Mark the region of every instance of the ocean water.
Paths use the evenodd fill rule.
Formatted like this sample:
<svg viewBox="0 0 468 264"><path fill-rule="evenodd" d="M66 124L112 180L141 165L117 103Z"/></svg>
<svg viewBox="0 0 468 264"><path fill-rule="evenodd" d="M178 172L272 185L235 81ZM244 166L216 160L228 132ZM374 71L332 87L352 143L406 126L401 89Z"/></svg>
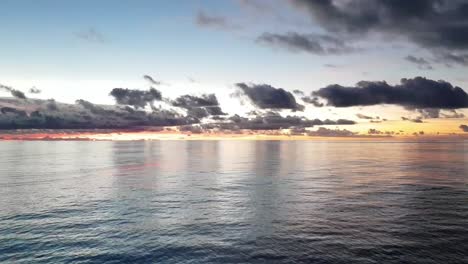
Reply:
<svg viewBox="0 0 468 264"><path fill-rule="evenodd" d="M410 142L216 141L50 142L0 142L0 262L5 263L468 263L468 142L434 143Z"/></svg>

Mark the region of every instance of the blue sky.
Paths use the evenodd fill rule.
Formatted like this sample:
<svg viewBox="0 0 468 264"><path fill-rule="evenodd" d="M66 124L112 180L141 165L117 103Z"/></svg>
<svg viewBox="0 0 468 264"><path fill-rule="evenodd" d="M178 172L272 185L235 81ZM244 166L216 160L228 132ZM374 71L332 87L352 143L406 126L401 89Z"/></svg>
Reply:
<svg viewBox="0 0 468 264"><path fill-rule="evenodd" d="M398 49L387 46L357 54L342 56L322 56L292 53L259 45L254 40L257 32L268 30L286 31L295 28L315 29L315 25L305 18L300 21L307 25L288 24L264 14L259 18L236 1L152 1L142 0L129 2L119 1L70 1L44 0L38 1L8 0L2 2L0 35L6 36L1 44L0 54L2 61L0 70L2 79L14 82L18 80L30 81L46 79L69 80L120 80L125 81L139 79L142 74L155 74L159 79L180 80L190 77L218 83L229 83L237 81L267 82L293 89L313 90L334 82L351 84L365 77L396 82L402 77L424 74L429 77L450 79L455 82L461 82L459 70L445 69L429 72L422 72L401 60L409 48ZM194 22L199 11L215 16L222 16L243 28L235 30L226 30L201 27ZM88 40L78 37L92 31L96 32L102 37L102 41ZM299 12L289 9L283 13L299 16ZM325 64L339 65L339 69L326 69Z"/></svg>

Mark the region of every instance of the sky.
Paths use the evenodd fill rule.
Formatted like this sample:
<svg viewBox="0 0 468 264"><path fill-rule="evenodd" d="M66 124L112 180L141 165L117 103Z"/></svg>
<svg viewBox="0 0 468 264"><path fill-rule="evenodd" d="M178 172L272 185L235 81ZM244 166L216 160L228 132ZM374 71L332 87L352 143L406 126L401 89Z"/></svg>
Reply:
<svg viewBox="0 0 468 264"><path fill-rule="evenodd" d="M79 99L96 104L137 106L121 102L109 93L116 87L146 91L152 87L162 94L161 98L153 98L143 108L154 113L156 108L189 116L194 107L219 107L225 113L223 122L236 115L268 123L271 116L295 116L312 120L350 120L356 123L336 122L329 129L342 129L369 134L370 130L411 133L464 133L462 126L468 124L465 109L468 105L468 74L468 1L417 0L413 1L363 0L295 0L157 1L151 0L117 1L3 0L2 5L0 34L6 37L0 44L0 84L8 89L0 89L0 96L10 97L12 89L24 92L27 97L73 104ZM176 106L177 96L188 95L201 97L212 93L217 97L214 105ZM41 107L30 101L18 103L3 102L3 107L17 108L26 113L26 120L34 110L41 112ZM178 124L200 124L212 122L212 114ZM12 121L19 114L2 112L5 120ZM284 125L280 128L308 128L310 124ZM38 92L27 93L33 86ZM151 81L143 75L151 76Z"/></svg>

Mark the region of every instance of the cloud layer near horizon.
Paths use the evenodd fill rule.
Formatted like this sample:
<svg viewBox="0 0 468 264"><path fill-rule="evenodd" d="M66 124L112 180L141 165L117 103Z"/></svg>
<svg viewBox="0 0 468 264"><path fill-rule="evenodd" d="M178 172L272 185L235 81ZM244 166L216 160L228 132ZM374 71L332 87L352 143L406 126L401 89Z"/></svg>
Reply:
<svg viewBox="0 0 468 264"><path fill-rule="evenodd" d="M97 105L85 100L77 100L75 104L65 104L56 102L52 99L48 100L29 99L21 96L9 99L0 99L0 129L115 129L129 129L145 127L181 126L182 130L195 132L213 129L235 132L241 130L269 130L292 129L298 131L302 129L318 126L355 125L356 121L338 117L334 120L319 117L309 118L302 115L306 106L299 104L294 95L300 96L308 107L345 107L390 104L398 105L419 115L418 117L401 117L402 119L422 124L426 118L463 118L464 114L455 110L468 107L468 95L464 90L445 81L436 81L420 77L410 79L402 79L400 84L392 85L382 81L362 81L350 87L333 84L320 89L305 97L302 91L296 90L292 93L282 88L277 88L267 84L255 84L239 83L235 84L236 91L232 96L237 99L247 98L256 109L245 116L225 113L215 94L185 94L172 99L164 97L160 91L152 87L147 90L120 88L113 88L109 95L115 99L116 105ZM358 113L356 118L372 123L381 123L387 119ZM2 86L6 92L19 91L7 86ZM346 131L333 131L340 135L345 136ZM17 93L11 93L12 97Z"/></svg>
<svg viewBox="0 0 468 264"><path fill-rule="evenodd" d="M162 93L154 88L147 90L142 90L123 88L113 88L109 95L115 99L117 105L97 105L85 100L77 100L75 104L67 104L59 103L54 100L45 100L20 98L0 99L0 129L124 129L129 129L148 126L184 126L188 131L191 124L197 124L204 125L192 128L218 129L235 131L244 129L257 130L270 130L285 129L293 127L311 127L319 125L353 125L354 121L345 119L331 120L309 119L299 116L284 116L274 111L283 110L302 110L303 106L299 105L292 94L280 88L275 88L268 85L248 85L241 83L237 85L244 95L251 99L254 105L261 111L252 113L245 118L238 115L229 116L224 112L215 94L189 95L182 95L174 99L163 98ZM9 87L8 91L15 90Z"/></svg>

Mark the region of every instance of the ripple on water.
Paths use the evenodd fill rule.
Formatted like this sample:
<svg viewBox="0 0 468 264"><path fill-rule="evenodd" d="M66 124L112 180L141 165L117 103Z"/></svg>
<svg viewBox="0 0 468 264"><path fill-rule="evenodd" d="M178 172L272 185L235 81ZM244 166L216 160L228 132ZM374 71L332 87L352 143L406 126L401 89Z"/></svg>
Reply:
<svg viewBox="0 0 468 264"><path fill-rule="evenodd" d="M0 262L13 263L303 263L468 263L468 203L468 152L467 143L386 143L334 142L242 141L176 142L28 142L18 145L11 142L1 142L0 181Z"/></svg>

